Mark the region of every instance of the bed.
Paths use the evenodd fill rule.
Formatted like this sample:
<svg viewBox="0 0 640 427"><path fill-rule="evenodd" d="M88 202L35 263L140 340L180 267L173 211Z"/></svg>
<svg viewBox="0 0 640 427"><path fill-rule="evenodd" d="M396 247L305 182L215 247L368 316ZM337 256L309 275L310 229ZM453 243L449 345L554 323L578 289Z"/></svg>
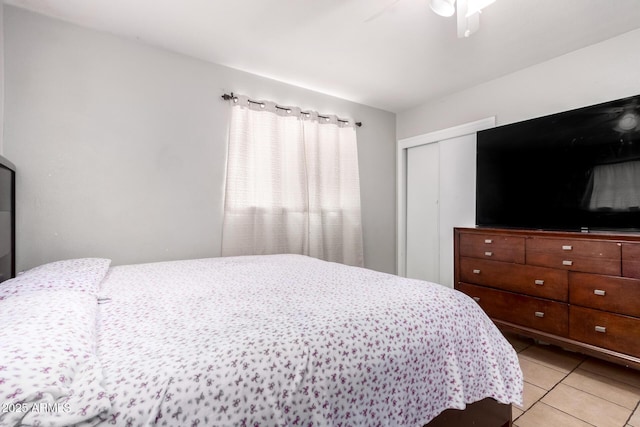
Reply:
<svg viewBox="0 0 640 427"><path fill-rule="evenodd" d="M438 285L295 255L271 255L191 260L111 267L109 260L93 258L60 261L40 266L0 285L0 395L3 399L0 425L103 425L251 426L320 425L417 426L437 421L446 409L463 409L474 401L484 405L482 420L494 413L495 425L510 425L510 403L521 403L522 377L514 350L472 299L456 291ZM448 416L460 416L468 411L455 411Z"/></svg>
<svg viewBox="0 0 640 427"><path fill-rule="evenodd" d="M67 426L362 426L463 426L494 427L511 425L511 404L522 403L522 377L516 353L476 303L466 295L439 285L295 255L273 255L201 259L118 266L103 258L70 259L45 264L0 283L0 425ZM13 237L15 230L12 209L11 230L0 235Z"/></svg>

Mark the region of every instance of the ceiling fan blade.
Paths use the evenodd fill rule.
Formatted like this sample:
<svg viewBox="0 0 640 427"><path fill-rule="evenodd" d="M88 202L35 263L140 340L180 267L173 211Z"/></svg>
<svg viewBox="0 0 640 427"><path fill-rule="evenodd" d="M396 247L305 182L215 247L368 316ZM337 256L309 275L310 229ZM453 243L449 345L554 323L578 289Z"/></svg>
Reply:
<svg viewBox="0 0 640 427"><path fill-rule="evenodd" d="M388 11L394 6L401 0L394 0L382 9L365 20L364 23L367 23L372 21L376 19Z"/></svg>
<svg viewBox="0 0 640 427"><path fill-rule="evenodd" d="M457 32L459 38L464 38L468 37L479 29L479 17L480 13L478 12L468 15L468 0L457 0Z"/></svg>

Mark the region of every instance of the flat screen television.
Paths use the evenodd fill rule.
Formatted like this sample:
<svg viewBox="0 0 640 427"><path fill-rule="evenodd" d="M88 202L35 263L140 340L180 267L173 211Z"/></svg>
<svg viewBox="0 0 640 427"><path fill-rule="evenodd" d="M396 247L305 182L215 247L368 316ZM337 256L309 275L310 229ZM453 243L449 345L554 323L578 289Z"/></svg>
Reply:
<svg viewBox="0 0 640 427"><path fill-rule="evenodd" d="M640 231L640 95L485 130L477 133L476 220L477 226L557 230L605 230Z"/></svg>

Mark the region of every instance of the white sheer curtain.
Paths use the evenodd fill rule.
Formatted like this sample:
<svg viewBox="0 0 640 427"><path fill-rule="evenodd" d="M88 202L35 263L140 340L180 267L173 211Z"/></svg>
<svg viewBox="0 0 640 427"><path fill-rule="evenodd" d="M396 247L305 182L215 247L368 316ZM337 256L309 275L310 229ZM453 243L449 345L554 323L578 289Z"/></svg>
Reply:
<svg viewBox="0 0 640 427"><path fill-rule="evenodd" d="M232 104L230 125L222 251L223 256L258 254L294 253L352 265L363 266L363 257L356 131L353 122L343 123L334 116L323 118L316 113L302 113L299 108L281 109L271 102L254 103L239 95Z"/></svg>
<svg viewBox="0 0 640 427"><path fill-rule="evenodd" d="M591 178L592 182L592 190L589 199L588 210L608 209L615 210L627 210L640 207L640 195L637 190L640 185L640 161L629 161L619 163L598 165L594 167Z"/></svg>

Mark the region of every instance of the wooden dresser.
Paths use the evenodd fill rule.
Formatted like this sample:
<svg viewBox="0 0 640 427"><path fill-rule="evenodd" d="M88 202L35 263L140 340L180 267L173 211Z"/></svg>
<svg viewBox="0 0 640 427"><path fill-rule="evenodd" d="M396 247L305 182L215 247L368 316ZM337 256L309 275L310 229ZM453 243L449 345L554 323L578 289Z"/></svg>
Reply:
<svg viewBox="0 0 640 427"><path fill-rule="evenodd" d="M580 352L640 369L640 235L555 232L478 228L455 228L454 233L454 252L455 288L475 299L500 329L511 331Z"/></svg>

